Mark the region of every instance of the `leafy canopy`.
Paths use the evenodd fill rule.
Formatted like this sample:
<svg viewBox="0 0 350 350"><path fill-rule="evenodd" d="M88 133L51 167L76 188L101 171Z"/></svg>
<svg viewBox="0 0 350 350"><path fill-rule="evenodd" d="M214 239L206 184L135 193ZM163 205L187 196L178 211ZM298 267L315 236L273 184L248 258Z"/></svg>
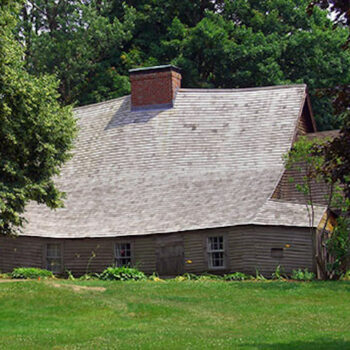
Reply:
<svg viewBox="0 0 350 350"><path fill-rule="evenodd" d="M334 30L332 21L327 17L327 12L316 7L310 16L306 11L311 0L128 0L124 1L82 0L59 1L49 0L27 0L26 5L22 10L17 34L25 39L27 69L34 74L44 73L57 74L61 81L60 90L64 104L76 102L81 105L97 102L129 93L128 70L135 67L172 63L183 68L183 87L207 87L228 88L297 83L306 83L309 87L315 116L321 130L339 127L339 121L333 117L332 98L326 94L318 97L317 90L350 83L350 53L339 49L347 41L348 31L340 27Z"/></svg>
<svg viewBox="0 0 350 350"><path fill-rule="evenodd" d="M71 107L61 107L58 101L59 96L57 92L58 82L53 76L43 75L35 77L29 74L24 68L23 55L23 50L12 34L14 28L16 24L16 15L18 8L13 1L2 1L0 7L0 234L7 234L14 233L23 223L23 214L25 207L30 200L45 204L51 208L56 208L62 205L62 194L55 186L52 178L59 173L60 166L68 159L76 129Z"/></svg>

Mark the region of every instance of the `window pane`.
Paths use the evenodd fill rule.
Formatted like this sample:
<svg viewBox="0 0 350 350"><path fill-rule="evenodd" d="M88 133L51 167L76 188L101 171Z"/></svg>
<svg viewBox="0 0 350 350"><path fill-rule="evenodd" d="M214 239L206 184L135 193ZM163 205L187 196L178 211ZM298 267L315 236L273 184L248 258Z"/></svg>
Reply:
<svg viewBox="0 0 350 350"><path fill-rule="evenodd" d="M216 237L209 237L208 240L208 250L211 251L223 250L224 249L223 244L223 236L218 236Z"/></svg>
<svg viewBox="0 0 350 350"><path fill-rule="evenodd" d="M117 258L116 261L116 266L119 267L126 266L130 266L131 264L131 259L129 258Z"/></svg>
<svg viewBox="0 0 350 350"><path fill-rule="evenodd" d="M283 252L284 252L283 248L271 248L271 257L276 258L283 258Z"/></svg>
<svg viewBox="0 0 350 350"><path fill-rule="evenodd" d="M62 264L61 257L61 245L59 244L47 244L46 249L46 253L47 253L46 257L46 261L47 269L51 271L56 274L60 273L62 272L61 267L61 262Z"/></svg>
<svg viewBox="0 0 350 350"><path fill-rule="evenodd" d="M59 244L47 244L47 257L53 257L60 258L61 256L61 245Z"/></svg>
<svg viewBox="0 0 350 350"><path fill-rule="evenodd" d="M208 258L209 268L220 268L225 267L224 252L224 240L223 236L217 236L213 237L208 237L208 244L207 248L208 254Z"/></svg>
<svg viewBox="0 0 350 350"><path fill-rule="evenodd" d="M131 244L129 243L117 243L115 246L115 250L116 266L120 267L123 266L130 266L131 264Z"/></svg>
<svg viewBox="0 0 350 350"><path fill-rule="evenodd" d="M214 252L216 253L211 253L211 262L212 267L223 267L224 265L224 256L223 252Z"/></svg>
<svg viewBox="0 0 350 350"><path fill-rule="evenodd" d="M61 271L61 260L59 259L52 259L48 258L47 261L47 269L53 272L54 273L60 273Z"/></svg>

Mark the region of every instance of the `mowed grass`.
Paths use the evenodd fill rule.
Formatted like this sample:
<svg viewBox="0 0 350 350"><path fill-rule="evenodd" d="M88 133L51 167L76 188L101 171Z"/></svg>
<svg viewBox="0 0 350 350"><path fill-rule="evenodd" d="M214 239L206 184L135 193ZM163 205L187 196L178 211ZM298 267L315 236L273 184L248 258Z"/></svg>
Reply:
<svg viewBox="0 0 350 350"><path fill-rule="evenodd" d="M60 281L0 282L0 349L172 349L311 349L350 349L350 282L322 282L304 283L282 282L198 282L194 281L176 282L110 282L94 281L80 282ZM76 286L103 287L106 290L72 289Z"/></svg>

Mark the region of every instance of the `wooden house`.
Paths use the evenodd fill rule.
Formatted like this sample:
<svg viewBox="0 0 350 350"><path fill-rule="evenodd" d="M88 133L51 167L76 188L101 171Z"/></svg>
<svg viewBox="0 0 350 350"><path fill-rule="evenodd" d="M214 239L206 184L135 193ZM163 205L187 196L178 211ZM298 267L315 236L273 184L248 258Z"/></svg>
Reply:
<svg viewBox="0 0 350 350"><path fill-rule="evenodd" d="M68 194L64 208L53 211L42 205L30 204L26 213L28 223L18 237L0 237L0 271L7 272L18 266L31 266L47 268L59 273L69 270L75 275L100 271L111 265L135 265L147 273L157 272L161 275L175 275L185 273L223 273L239 271L253 274L257 268L262 274L270 275L279 264L288 272L300 267L315 271L313 237L306 205L291 200L285 190L286 182L283 156L292 146L298 135L316 132L306 85L293 85L238 89L182 89L179 69L172 66L161 66L144 69L131 70L131 95L74 109L80 130L73 157L63 168L61 176L56 179L59 188ZM316 206L313 226L317 227L324 213L324 206Z"/></svg>

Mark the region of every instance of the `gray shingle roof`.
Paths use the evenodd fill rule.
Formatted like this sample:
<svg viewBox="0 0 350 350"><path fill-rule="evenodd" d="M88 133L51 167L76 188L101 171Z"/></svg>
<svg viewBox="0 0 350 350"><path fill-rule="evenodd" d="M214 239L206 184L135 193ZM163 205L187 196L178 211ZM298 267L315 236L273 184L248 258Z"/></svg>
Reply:
<svg viewBox="0 0 350 350"><path fill-rule="evenodd" d="M314 212L314 222L312 222L312 211L311 206L308 207L304 204L285 202L277 200L268 200L260 209L254 218L252 224L272 225L283 226L311 227L309 226L317 227L320 221L326 210L325 206L319 206L315 205L313 208Z"/></svg>
<svg viewBox="0 0 350 350"><path fill-rule="evenodd" d="M268 224L274 220L267 218L265 223L262 213L283 171L282 155L290 149L295 132L298 118L304 102L306 91L305 85L249 89L223 90L179 90L173 109L130 112L130 96L75 109L80 129L73 159L66 164L57 182L59 188L68 193L64 208L52 211L41 205L31 204L26 215L29 222L22 234L37 236L74 238L152 234L247 224L258 222ZM288 225L299 226L298 222L288 220ZM306 221L298 216L294 220Z"/></svg>

